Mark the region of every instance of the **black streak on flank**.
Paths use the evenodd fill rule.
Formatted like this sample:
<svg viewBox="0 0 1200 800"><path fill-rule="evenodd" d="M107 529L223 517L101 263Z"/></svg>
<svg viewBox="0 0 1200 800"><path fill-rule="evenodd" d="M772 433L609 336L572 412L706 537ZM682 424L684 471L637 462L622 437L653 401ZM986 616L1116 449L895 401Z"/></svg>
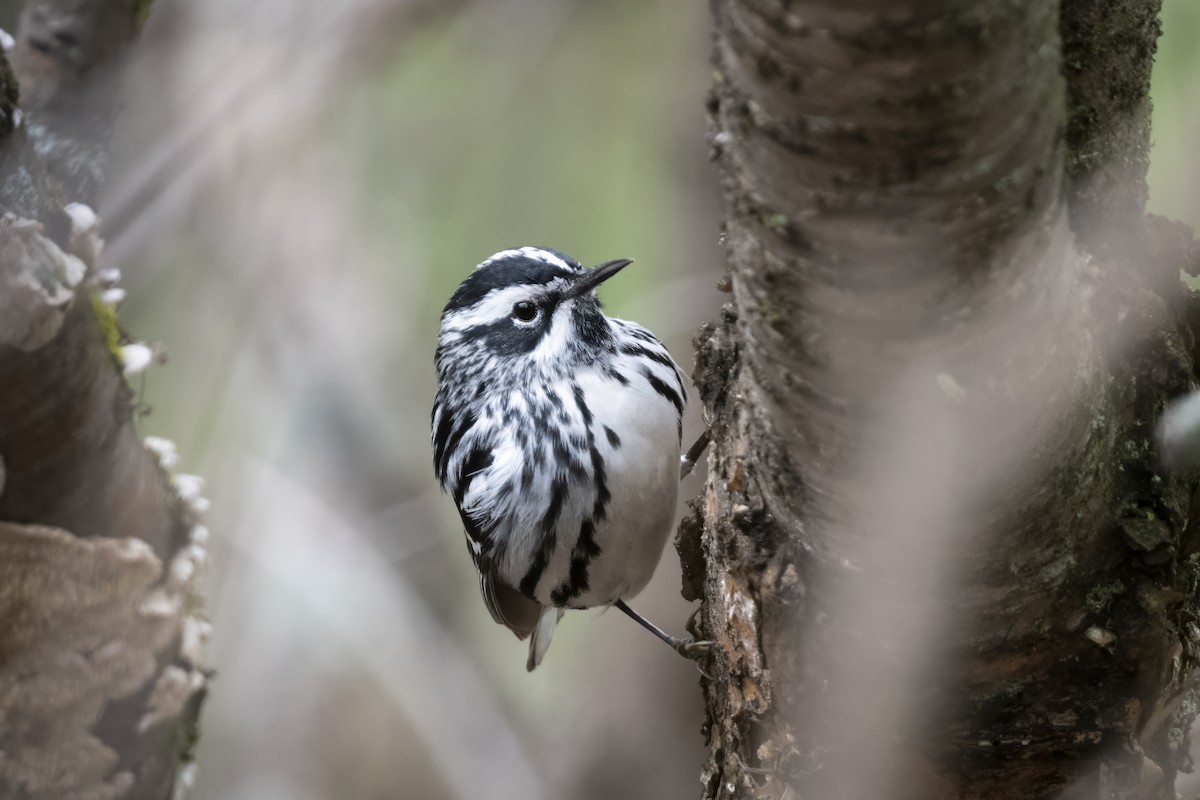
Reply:
<svg viewBox="0 0 1200 800"><path fill-rule="evenodd" d="M600 554L601 549L595 540L595 527L591 520L584 520L581 526L580 534L573 552L568 579L552 593L551 600L557 607L567 605L570 600L586 592L590 585L588 571L591 559Z"/></svg>
<svg viewBox="0 0 1200 800"><path fill-rule="evenodd" d="M667 399L675 406L681 416L683 412L683 401L678 392L652 373L648 367L644 367L642 371L644 376L654 390Z"/></svg>
<svg viewBox="0 0 1200 800"><path fill-rule="evenodd" d="M658 343L654 336L647 331L637 326L626 326L625 331L633 337L649 343Z"/></svg>
<svg viewBox="0 0 1200 800"><path fill-rule="evenodd" d="M584 394L581 388L577 383L572 383L572 389L573 395L577 406L583 419L586 433L586 445L589 449L592 463L594 483L597 497L592 516L593 520L598 522L605 518L605 508L610 496L606 484L606 473L603 459L595 443L595 435L592 427L593 415L585 400ZM609 431L610 440L615 434ZM585 444L581 442L577 446Z"/></svg>
<svg viewBox="0 0 1200 800"><path fill-rule="evenodd" d="M599 451L593 443L590 450L596 494L596 500L593 510L592 519L597 522L604 520L606 516L606 507L611 496L606 484L606 472L603 459Z"/></svg>
<svg viewBox="0 0 1200 800"><path fill-rule="evenodd" d="M617 433L607 426L604 426L604 430L611 446L614 450L620 448L621 442Z"/></svg>
<svg viewBox="0 0 1200 800"><path fill-rule="evenodd" d="M540 525L541 540L529 570L521 580L519 588L523 595L532 598L557 542L555 529L567 492L567 485L565 481L556 479L552 484L550 503Z"/></svg>
<svg viewBox="0 0 1200 800"><path fill-rule="evenodd" d="M589 430L593 420L592 414L586 403L583 391L577 383L572 383L572 390L575 401L583 419L585 425Z"/></svg>
<svg viewBox="0 0 1200 800"><path fill-rule="evenodd" d="M582 524L578 548L586 555L590 557L594 557L600 554L601 549L595 540L595 526L591 520L585 520Z"/></svg>
<svg viewBox="0 0 1200 800"><path fill-rule="evenodd" d="M610 368L608 371L608 376L618 382L623 386L629 386L629 379L623 374L615 369Z"/></svg>
<svg viewBox="0 0 1200 800"><path fill-rule="evenodd" d="M631 344L625 344L620 348L623 354L636 356L652 360L670 368L674 370L674 365L672 359L667 355L663 353L653 351L641 345Z"/></svg>
<svg viewBox="0 0 1200 800"><path fill-rule="evenodd" d="M596 445L595 434L592 428L593 416L581 388L573 382L572 393L584 423L586 432L586 442L572 442L573 446L585 445L589 452L592 468L592 474L596 497L591 516L582 522L578 538L572 550L570 571L566 579L551 594L551 601L558 607L568 605L570 600L588 591L590 585L588 571L592 559L599 554L601 549L595 539L595 524L606 518L606 508L611 496L607 486L607 479L604 460ZM605 425L606 434L610 441L617 435Z"/></svg>

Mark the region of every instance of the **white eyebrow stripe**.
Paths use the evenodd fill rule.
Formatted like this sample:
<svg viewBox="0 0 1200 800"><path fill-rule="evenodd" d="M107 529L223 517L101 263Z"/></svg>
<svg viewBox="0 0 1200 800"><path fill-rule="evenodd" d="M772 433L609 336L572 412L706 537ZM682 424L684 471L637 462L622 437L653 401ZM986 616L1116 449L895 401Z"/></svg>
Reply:
<svg viewBox="0 0 1200 800"><path fill-rule="evenodd" d="M525 257L530 258L576 273L580 268L570 264L558 255L540 248L527 246L516 249L504 250L494 254L476 266L476 270L505 259Z"/></svg>
<svg viewBox="0 0 1200 800"><path fill-rule="evenodd" d="M534 247L521 247L520 252L529 257L531 257L553 265L565 270L574 271L575 269L560 257L553 253Z"/></svg>

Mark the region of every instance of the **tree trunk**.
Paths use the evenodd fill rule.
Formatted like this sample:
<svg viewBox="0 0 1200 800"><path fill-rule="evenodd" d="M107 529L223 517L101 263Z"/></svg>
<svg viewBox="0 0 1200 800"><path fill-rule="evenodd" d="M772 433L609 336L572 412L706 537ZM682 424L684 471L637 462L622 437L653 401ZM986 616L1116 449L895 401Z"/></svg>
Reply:
<svg viewBox="0 0 1200 800"><path fill-rule="evenodd" d="M205 677L199 666L206 628L195 578L206 560L200 514L204 507L190 479L170 474L173 456L167 443L146 449L133 424L134 402L122 371L131 369L113 304L94 268L100 242L95 227L77 210L73 223L63 209L68 203L91 200L101 174L109 126L118 107L118 65L150 4L127 0L34 0L24 13L11 68L3 61L7 101L0 106L1 202L7 213L0 222L0 796L25 800L128 798L165 800L190 783L190 754ZM23 117L16 109L18 81Z"/></svg>
<svg viewBox="0 0 1200 800"><path fill-rule="evenodd" d="M713 431L708 483L679 534L686 595L703 598L700 633L716 642L705 680L711 752L703 774L707 797L904 798L1174 798L1174 775L1187 761L1187 732L1196 712L1196 532L1190 524L1194 484L1160 472L1152 436L1158 415L1192 380L1190 312L1176 278L1193 253L1191 231L1144 215L1149 126L1148 78L1158 30L1158 0L976 0L954 3L909 0L715 0L715 81L710 104L713 147L725 187L730 301L720 323L698 334L696 378Z"/></svg>

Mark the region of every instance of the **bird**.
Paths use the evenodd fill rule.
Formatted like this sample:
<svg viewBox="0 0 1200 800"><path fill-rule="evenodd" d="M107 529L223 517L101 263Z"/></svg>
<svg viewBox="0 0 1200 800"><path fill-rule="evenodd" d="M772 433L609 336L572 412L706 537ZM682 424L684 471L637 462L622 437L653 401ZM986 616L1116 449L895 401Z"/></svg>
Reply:
<svg viewBox="0 0 1200 800"><path fill-rule="evenodd" d="M672 638L634 612L625 602L647 586L674 525L680 470L682 422L687 396L683 374L665 346L646 327L606 315L595 290L631 263L631 258L608 261L591 268L555 249L527 246L498 252L479 263L452 294L441 315L435 357L437 388L430 421L434 468L439 485L457 506L486 607L494 620L522 639L530 638L526 668L532 671L542 662L564 610L616 606L683 654L695 657L692 647L705 644Z"/></svg>

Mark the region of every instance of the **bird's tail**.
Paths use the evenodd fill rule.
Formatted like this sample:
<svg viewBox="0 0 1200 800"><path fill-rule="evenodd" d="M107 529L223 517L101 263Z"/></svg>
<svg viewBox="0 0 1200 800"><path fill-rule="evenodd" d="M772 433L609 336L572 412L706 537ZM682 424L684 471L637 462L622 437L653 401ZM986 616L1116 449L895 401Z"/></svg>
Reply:
<svg viewBox="0 0 1200 800"><path fill-rule="evenodd" d="M527 671L533 671L542 661L544 656L550 645L556 625L564 612L562 608L550 607L545 607L532 634L527 662Z"/></svg>

